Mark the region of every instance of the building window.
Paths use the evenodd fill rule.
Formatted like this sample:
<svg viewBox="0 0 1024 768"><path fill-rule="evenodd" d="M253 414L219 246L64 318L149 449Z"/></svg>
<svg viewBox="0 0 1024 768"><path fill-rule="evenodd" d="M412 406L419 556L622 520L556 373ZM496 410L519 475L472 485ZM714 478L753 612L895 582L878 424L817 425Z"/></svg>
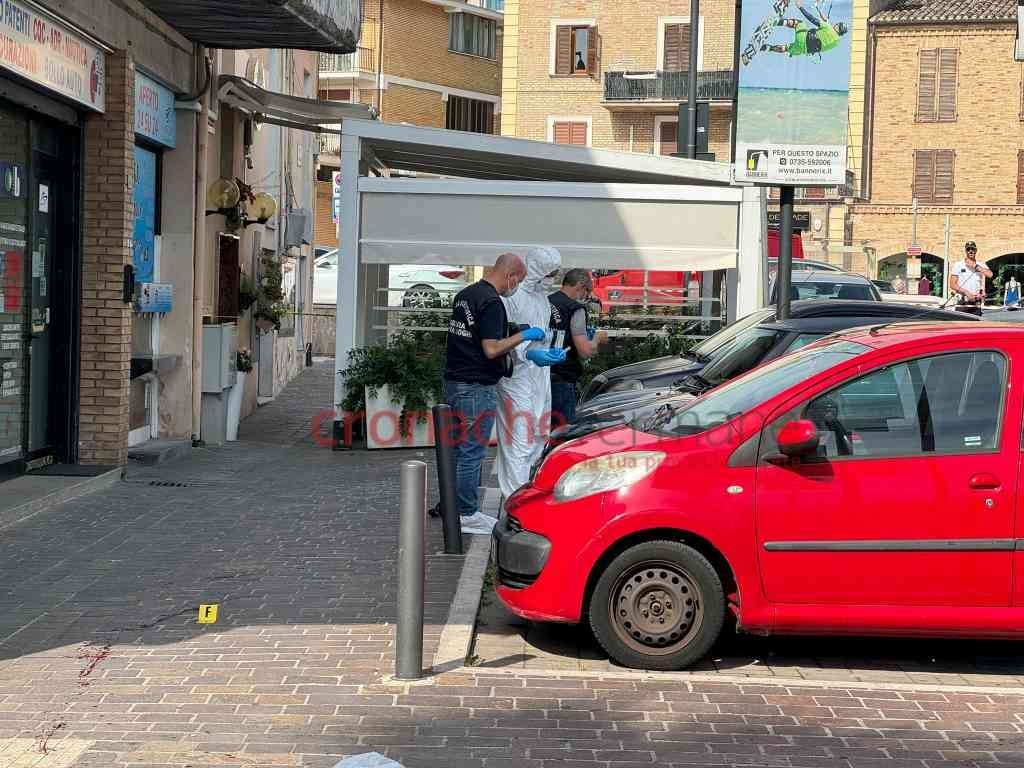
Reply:
<svg viewBox="0 0 1024 768"><path fill-rule="evenodd" d="M551 136L551 140L557 144L562 144L584 146L588 146L588 131L589 127L587 122L577 121L555 121L552 123Z"/></svg>
<svg viewBox="0 0 1024 768"><path fill-rule="evenodd" d="M688 71L689 67L690 48L691 36L689 23L667 23L664 27L664 41L663 70L671 72Z"/></svg>
<svg viewBox="0 0 1024 768"><path fill-rule="evenodd" d="M489 134L493 133L494 119L494 104L487 101L449 95L446 106L446 129Z"/></svg>
<svg viewBox="0 0 1024 768"><path fill-rule="evenodd" d="M333 88L329 87L324 87L319 90L319 100L326 102L352 102L352 90L349 88Z"/></svg>
<svg viewBox="0 0 1024 768"><path fill-rule="evenodd" d="M957 118L958 49L930 49L919 51L919 76L917 106L917 122L954 122Z"/></svg>
<svg viewBox="0 0 1024 768"><path fill-rule="evenodd" d="M665 156L670 156L675 155L678 151L678 121L672 120L658 123L658 154Z"/></svg>
<svg viewBox="0 0 1024 768"><path fill-rule="evenodd" d="M1017 185L1017 205L1024 205L1024 150L1018 152Z"/></svg>
<svg viewBox="0 0 1024 768"><path fill-rule="evenodd" d="M913 196L922 204L953 204L955 151L948 150L919 150L914 153L914 165Z"/></svg>
<svg viewBox="0 0 1024 768"><path fill-rule="evenodd" d="M449 51L478 56L492 59L496 59L496 25L493 20L466 13L454 13L449 15Z"/></svg>
<svg viewBox="0 0 1024 768"><path fill-rule="evenodd" d="M591 25L561 25L556 28L555 39L554 75L596 75L598 71L598 53L599 37L596 27Z"/></svg>

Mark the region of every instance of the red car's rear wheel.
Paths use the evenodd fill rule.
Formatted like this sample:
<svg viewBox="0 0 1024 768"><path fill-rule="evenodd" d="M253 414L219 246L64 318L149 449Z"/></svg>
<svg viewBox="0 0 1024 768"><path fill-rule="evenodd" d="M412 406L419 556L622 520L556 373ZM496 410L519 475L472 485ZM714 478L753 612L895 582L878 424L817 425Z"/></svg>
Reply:
<svg viewBox="0 0 1024 768"><path fill-rule="evenodd" d="M710 563L698 552L682 543L670 541L652 541L637 545L618 555L599 577L590 603L590 622L597 640L614 660L626 666L647 669L679 669L693 664L705 655L719 635L725 617L725 598L720 578Z"/></svg>

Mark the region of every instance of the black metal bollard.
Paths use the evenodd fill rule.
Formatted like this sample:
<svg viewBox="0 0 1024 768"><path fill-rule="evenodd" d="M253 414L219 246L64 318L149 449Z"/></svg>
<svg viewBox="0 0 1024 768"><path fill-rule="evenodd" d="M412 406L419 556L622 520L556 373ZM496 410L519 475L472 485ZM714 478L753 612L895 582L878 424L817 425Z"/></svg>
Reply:
<svg viewBox="0 0 1024 768"><path fill-rule="evenodd" d="M463 554L461 527L457 506L456 470L453 439L453 415L450 407L446 404L434 405L432 410L433 416L435 447L440 503L440 515L443 527L444 554Z"/></svg>
<svg viewBox="0 0 1024 768"><path fill-rule="evenodd" d="M312 367L313 363L312 347L312 343L307 343L305 349L305 367Z"/></svg>
<svg viewBox="0 0 1024 768"><path fill-rule="evenodd" d="M417 460L402 463L400 479L400 519L396 640L396 679L413 680L423 677L423 635L424 613L426 487L426 464Z"/></svg>

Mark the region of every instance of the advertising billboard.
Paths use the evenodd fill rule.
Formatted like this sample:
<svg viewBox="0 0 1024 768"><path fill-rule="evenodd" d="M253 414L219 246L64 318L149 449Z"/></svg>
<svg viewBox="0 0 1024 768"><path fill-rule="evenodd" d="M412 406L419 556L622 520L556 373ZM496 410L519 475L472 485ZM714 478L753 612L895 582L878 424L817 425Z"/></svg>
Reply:
<svg viewBox="0 0 1024 768"><path fill-rule="evenodd" d="M743 5L736 141L736 180L773 185L811 186L844 184L847 155L850 42L852 0L747 0Z"/></svg>

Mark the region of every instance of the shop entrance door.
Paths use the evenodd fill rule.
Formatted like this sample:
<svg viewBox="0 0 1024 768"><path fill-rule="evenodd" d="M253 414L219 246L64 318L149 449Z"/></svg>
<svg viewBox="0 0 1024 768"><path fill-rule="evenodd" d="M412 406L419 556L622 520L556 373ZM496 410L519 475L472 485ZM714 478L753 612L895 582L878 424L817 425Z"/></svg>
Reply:
<svg viewBox="0 0 1024 768"><path fill-rule="evenodd" d="M30 338L29 361L30 379L29 406L29 455L36 465L46 464L54 460L54 432L51 415L52 323L51 296L54 289L53 264L62 240L56 224L60 190L57 180L61 179L55 158L35 151L32 164L32 178L29 201L31 210L30 243Z"/></svg>

